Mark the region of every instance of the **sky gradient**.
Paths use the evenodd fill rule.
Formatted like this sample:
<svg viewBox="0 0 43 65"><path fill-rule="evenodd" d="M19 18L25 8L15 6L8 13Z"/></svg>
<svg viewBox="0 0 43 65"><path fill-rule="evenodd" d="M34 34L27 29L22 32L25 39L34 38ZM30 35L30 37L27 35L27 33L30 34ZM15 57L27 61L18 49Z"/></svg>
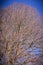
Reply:
<svg viewBox="0 0 43 65"><path fill-rule="evenodd" d="M19 3L23 3L31 6L36 8L43 17L43 0L0 0L0 6L2 7L6 7L15 2Z"/></svg>

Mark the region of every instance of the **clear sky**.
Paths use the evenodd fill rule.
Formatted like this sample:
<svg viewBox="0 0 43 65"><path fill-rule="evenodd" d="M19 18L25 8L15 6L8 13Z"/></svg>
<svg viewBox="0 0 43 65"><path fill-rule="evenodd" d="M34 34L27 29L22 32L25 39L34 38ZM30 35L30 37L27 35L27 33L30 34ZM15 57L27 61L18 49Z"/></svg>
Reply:
<svg viewBox="0 0 43 65"><path fill-rule="evenodd" d="M43 0L0 0L0 6L5 7L15 2L27 4L32 6L33 7L37 8L37 9L42 16L43 14Z"/></svg>

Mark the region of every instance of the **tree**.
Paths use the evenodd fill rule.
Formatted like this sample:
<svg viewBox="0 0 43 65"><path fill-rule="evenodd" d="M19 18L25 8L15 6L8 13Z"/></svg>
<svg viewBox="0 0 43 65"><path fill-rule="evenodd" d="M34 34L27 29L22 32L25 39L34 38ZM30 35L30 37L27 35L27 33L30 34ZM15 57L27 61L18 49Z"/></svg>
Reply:
<svg viewBox="0 0 43 65"><path fill-rule="evenodd" d="M0 58L2 58L0 62L4 63L2 64L5 65L38 65L42 64L43 65L43 57L42 59L43 51L43 22L41 22L42 20L40 14L39 16L39 12L38 14L36 9L29 6L28 5L20 4L14 3L16 4L11 5L7 8L2 9L2 11L0 12L2 12L0 20L2 22L1 25L1 29L2 33L1 31L0 44L0 51L1 49L0 55L2 52L3 56L1 57Z"/></svg>

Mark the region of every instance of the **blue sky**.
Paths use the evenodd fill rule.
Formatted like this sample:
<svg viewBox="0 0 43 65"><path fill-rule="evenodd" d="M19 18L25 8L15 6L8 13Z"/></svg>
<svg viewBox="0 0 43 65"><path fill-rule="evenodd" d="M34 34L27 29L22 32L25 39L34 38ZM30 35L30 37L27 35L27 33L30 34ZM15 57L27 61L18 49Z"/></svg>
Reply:
<svg viewBox="0 0 43 65"><path fill-rule="evenodd" d="M43 14L43 0L0 0L0 6L5 7L6 7L11 4L15 2L27 4L33 7L37 8L37 9L42 16Z"/></svg>

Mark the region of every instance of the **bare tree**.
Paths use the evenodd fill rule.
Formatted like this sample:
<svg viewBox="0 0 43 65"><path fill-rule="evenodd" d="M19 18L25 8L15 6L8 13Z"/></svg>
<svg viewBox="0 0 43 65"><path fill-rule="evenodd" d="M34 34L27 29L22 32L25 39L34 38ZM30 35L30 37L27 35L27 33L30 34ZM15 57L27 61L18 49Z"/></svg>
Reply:
<svg viewBox="0 0 43 65"><path fill-rule="evenodd" d="M4 8L1 12L2 12L0 18L0 25L1 23L0 28L1 33L0 36L0 60L1 58L0 63L3 63L3 65L41 65L39 64L43 65L43 24L41 16L39 14L35 8L33 8L30 6L24 4L20 4L16 3L12 5L11 4L8 8Z"/></svg>

